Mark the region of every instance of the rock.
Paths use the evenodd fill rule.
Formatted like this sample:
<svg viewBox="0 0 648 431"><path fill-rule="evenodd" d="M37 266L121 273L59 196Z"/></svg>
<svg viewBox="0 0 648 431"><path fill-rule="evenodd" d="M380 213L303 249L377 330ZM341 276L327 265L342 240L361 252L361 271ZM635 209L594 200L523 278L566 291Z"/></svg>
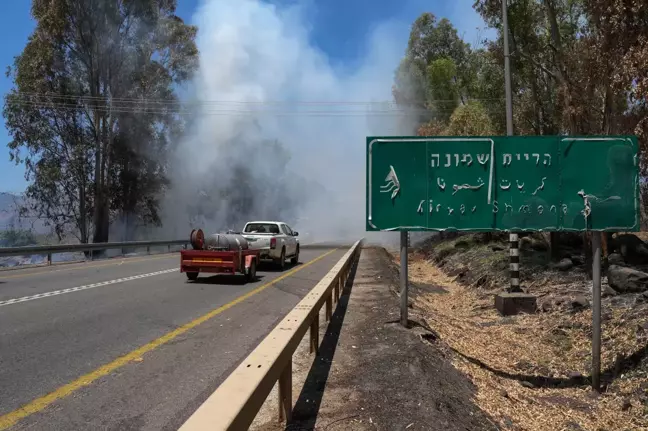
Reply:
<svg viewBox="0 0 648 431"><path fill-rule="evenodd" d="M621 266L625 265L625 262L623 258L620 254L616 253L611 253L613 254L608 255L608 265L612 266L613 265Z"/></svg>
<svg viewBox="0 0 648 431"><path fill-rule="evenodd" d="M495 307L502 315L507 316L517 314L520 312L535 313L537 306L537 301L534 295L523 293L503 293L495 296Z"/></svg>
<svg viewBox="0 0 648 431"><path fill-rule="evenodd" d="M631 234L624 234L616 237L613 241L614 250L618 250L626 262L633 265L640 264L644 264L648 263L648 245L635 235Z"/></svg>
<svg viewBox="0 0 648 431"><path fill-rule="evenodd" d="M531 242L530 246L532 250L537 251L546 251L550 248L549 247L547 243L541 240L536 239L532 239Z"/></svg>
<svg viewBox="0 0 648 431"><path fill-rule="evenodd" d="M579 255L572 255L570 258L573 263L575 266L579 266L584 265L585 261L584 257L583 257Z"/></svg>
<svg viewBox="0 0 648 431"><path fill-rule="evenodd" d="M508 398L509 396L508 392L506 390L502 389L500 389L499 393L501 394L499 395L505 398Z"/></svg>
<svg viewBox="0 0 648 431"><path fill-rule="evenodd" d="M648 274L634 269L613 265L608 268L608 282L611 287L618 292L623 293L637 293L645 291L648 287Z"/></svg>
<svg viewBox="0 0 648 431"><path fill-rule="evenodd" d="M580 295L576 297L571 301L571 305L573 309L579 309L577 310L583 309L589 307L590 304L588 300L585 296Z"/></svg>
<svg viewBox="0 0 648 431"><path fill-rule="evenodd" d="M613 288L608 285L610 284L603 284L601 288L602 297L607 297L614 296L618 295L618 292L613 289Z"/></svg>
<svg viewBox="0 0 648 431"><path fill-rule="evenodd" d="M532 383L528 381L522 381L521 384L523 386L530 389L534 389L535 387L536 386Z"/></svg>
<svg viewBox="0 0 648 431"><path fill-rule="evenodd" d="M554 269L560 270L561 271L567 271L573 267L573 261L569 258L564 258L559 262L553 265Z"/></svg>
<svg viewBox="0 0 648 431"><path fill-rule="evenodd" d="M505 247L501 245L497 244L493 244L495 245L491 245L491 250L494 251L501 251L505 250Z"/></svg>
<svg viewBox="0 0 648 431"><path fill-rule="evenodd" d="M626 411L629 410L632 406L632 405L629 399L625 398L622 402L622 406L621 407L622 411Z"/></svg>
<svg viewBox="0 0 648 431"><path fill-rule="evenodd" d="M553 301L549 300L545 300L540 306L540 309L544 312L549 312L554 309L554 305Z"/></svg>
<svg viewBox="0 0 648 431"><path fill-rule="evenodd" d="M575 371L573 371L568 373L568 377L571 379L580 379L583 377L582 373Z"/></svg>
<svg viewBox="0 0 648 431"><path fill-rule="evenodd" d="M528 237L524 237L519 239L519 246L520 250L530 250L532 249L531 244L532 246L532 238Z"/></svg>

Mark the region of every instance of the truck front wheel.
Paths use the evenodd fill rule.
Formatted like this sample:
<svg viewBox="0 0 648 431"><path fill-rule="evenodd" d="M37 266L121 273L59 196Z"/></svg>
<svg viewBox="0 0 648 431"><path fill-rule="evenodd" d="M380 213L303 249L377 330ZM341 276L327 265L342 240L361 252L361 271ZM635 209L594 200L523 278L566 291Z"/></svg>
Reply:
<svg viewBox="0 0 648 431"><path fill-rule="evenodd" d="M299 260L299 255L300 249L299 251L299 246L297 246L295 255L291 258L291 264L296 265L298 264Z"/></svg>
<svg viewBox="0 0 648 431"><path fill-rule="evenodd" d="M198 277L199 273L197 272L186 272L186 274L187 278L191 281L195 281Z"/></svg>

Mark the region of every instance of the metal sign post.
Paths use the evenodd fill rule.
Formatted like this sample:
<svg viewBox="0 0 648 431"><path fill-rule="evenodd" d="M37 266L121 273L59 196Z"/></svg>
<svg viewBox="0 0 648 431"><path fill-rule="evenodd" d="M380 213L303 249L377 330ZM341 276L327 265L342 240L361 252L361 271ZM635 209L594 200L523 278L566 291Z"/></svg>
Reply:
<svg viewBox="0 0 648 431"><path fill-rule="evenodd" d="M592 295L593 299L592 316L592 389L596 391L600 391L601 353L601 232L595 230L592 234L593 263L592 274L593 284Z"/></svg>
<svg viewBox="0 0 648 431"><path fill-rule="evenodd" d="M400 234L400 298L401 302L400 318L401 323L404 327L408 327L408 231L401 231Z"/></svg>
<svg viewBox="0 0 648 431"><path fill-rule="evenodd" d="M512 94L510 60L508 23L507 0L502 0L502 16L503 30L504 52L505 80L506 112L506 127L508 136L513 136ZM519 288L519 242L518 233L509 232L510 254L510 291L517 291Z"/></svg>

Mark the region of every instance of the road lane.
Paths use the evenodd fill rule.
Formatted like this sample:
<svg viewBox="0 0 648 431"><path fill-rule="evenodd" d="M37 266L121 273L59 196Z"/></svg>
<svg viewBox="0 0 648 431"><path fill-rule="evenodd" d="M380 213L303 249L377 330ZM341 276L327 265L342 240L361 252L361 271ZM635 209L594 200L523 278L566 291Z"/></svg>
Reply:
<svg viewBox="0 0 648 431"><path fill-rule="evenodd" d="M33 295L110 280L179 267L179 253L173 253L153 256L118 258L102 261L72 264L64 264L47 267L0 271L0 301Z"/></svg>
<svg viewBox="0 0 648 431"><path fill-rule="evenodd" d="M241 284L228 277L216 276L197 283L187 283L184 274L172 273L8 306L0 308L0 414L0 429L9 412L59 388L136 349L171 332L217 308L280 277L282 272L262 272L257 283ZM79 396L65 397L15 426L19 429L27 424L38 429L121 429L120 417L146 417L146 424L156 424L157 429L189 413L198 395L217 384L256 344L317 282L344 253L338 250L193 328L147 353L141 362L135 361L96 378L91 385L78 390ZM325 250L303 250L301 262L307 262L322 254ZM137 376L122 378L133 365ZM167 405L169 410L155 416L159 405ZM199 391L195 385L186 386L191 381L203 386ZM36 404L36 411L45 406ZM141 391L147 392L145 401Z"/></svg>

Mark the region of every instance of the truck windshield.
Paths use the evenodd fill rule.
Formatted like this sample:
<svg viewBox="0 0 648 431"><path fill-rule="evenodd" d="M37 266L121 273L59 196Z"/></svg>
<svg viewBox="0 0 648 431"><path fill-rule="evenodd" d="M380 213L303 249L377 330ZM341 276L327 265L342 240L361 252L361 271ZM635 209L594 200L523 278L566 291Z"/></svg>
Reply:
<svg viewBox="0 0 648 431"><path fill-rule="evenodd" d="M279 234L280 232L279 228L277 224L267 223L250 223L245 226L244 233L260 233Z"/></svg>

